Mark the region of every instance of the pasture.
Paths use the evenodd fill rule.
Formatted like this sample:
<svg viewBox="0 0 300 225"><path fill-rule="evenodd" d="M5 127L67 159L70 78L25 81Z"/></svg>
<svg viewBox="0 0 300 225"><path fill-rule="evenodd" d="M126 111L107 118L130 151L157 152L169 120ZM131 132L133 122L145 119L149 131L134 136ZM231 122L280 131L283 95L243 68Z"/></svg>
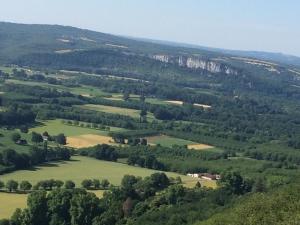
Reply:
<svg viewBox="0 0 300 225"><path fill-rule="evenodd" d="M30 132L34 131L38 133L42 133L46 131L51 135L57 135L61 133L63 133L67 136L75 136L89 134L95 134L108 136L109 131L100 130L92 128L78 126L70 125L61 122L63 121L59 119L55 119L57 120L41 121L39 125L35 127L30 129ZM110 127L110 131L123 131L126 130L122 128ZM86 123L80 122L80 124L86 125Z"/></svg>
<svg viewBox="0 0 300 225"><path fill-rule="evenodd" d="M127 174L132 175L143 177L150 175L158 171L149 169L131 166L125 164L114 162L103 161L91 158L80 156L74 156L71 161L66 161L54 163L51 163L39 166L31 170L22 170L7 174L0 175L0 180L5 182L12 179L18 181L27 180L33 184L35 184L39 181L47 179L58 179L64 181L69 180L73 180L76 184L77 187L80 187L81 183L84 179L107 179L114 185L120 185L123 176ZM183 182L186 183L196 181L196 179L188 176L177 174L179 173L166 172L167 176L172 177L176 177L180 176Z"/></svg>
<svg viewBox="0 0 300 225"><path fill-rule="evenodd" d="M78 106L79 107L83 109L95 111L107 113L116 114L133 117L134 118L139 118L140 116L140 110L131 109L127 108L116 107L112 106L99 105L87 104L88 105ZM154 119L154 115L153 114L148 112L147 117L148 120L152 120Z"/></svg>
<svg viewBox="0 0 300 225"><path fill-rule="evenodd" d="M206 150L221 151L219 150L213 146L204 144L198 143L191 141L179 138L173 137L166 135L155 135L157 136L152 136L146 137L147 140L150 145L160 145L166 147L171 147L175 145L182 146L187 146L187 149L192 150Z"/></svg>
<svg viewBox="0 0 300 225"><path fill-rule="evenodd" d="M158 136L154 136L146 137L146 138L149 144L156 145L160 145L166 147L171 147L174 145L182 146L187 145L194 145L199 144L191 141L178 138L172 137L165 135L156 135Z"/></svg>
<svg viewBox="0 0 300 225"><path fill-rule="evenodd" d="M11 67L5 66L0 66L0 70L6 73L7 73L11 74L14 68L19 69L17 67L13 67L9 66Z"/></svg>
<svg viewBox="0 0 300 225"><path fill-rule="evenodd" d="M154 104L165 105L169 104L167 103L163 100L156 98L151 97L150 99L150 97L146 97L145 102L147 103ZM123 99L123 95L119 94L114 94L110 97L105 97L105 99L115 101L124 101ZM140 101L140 96L138 95L133 95L131 94L129 99L131 100Z"/></svg>
<svg viewBox="0 0 300 225"><path fill-rule="evenodd" d="M12 194L8 193L0 192L0 219L7 219L11 217L14 212L17 208L21 208L22 209L26 207L27 203L27 194L18 194L14 193Z"/></svg>
<svg viewBox="0 0 300 225"><path fill-rule="evenodd" d="M13 130L11 130L0 128L0 151L4 149L11 148L17 151L26 151L28 150L28 146L24 145L19 145L13 142L13 141L11 138L13 133L18 132L22 135L21 136L22 138L27 140L28 143L30 143L30 138L31 140L30 134L28 134L20 133L20 131L18 130L11 129Z"/></svg>
<svg viewBox="0 0 300 225"><path fill-rule="evenodd" d="M94 87L83 85L79 87L66 87L66 86L50 84L41 82L29 81L24 81L12 79L9 79L4 82L8 83L19 84L30 86L38 86L48 88L52 88L56 89L60 91L64 91L69 92L76 95L81 95L87 97L106 96L111 94L104 92L100 89Z"/></svg>

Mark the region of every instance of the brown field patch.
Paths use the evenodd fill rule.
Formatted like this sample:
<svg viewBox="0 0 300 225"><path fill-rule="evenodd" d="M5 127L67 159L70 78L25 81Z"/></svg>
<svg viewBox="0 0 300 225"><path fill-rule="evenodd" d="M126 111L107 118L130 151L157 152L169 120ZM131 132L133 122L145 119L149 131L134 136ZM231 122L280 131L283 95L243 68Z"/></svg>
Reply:
<svg viewBox="0 0 300 225"><path fill-rule="evenodd" d="M59 41L64 43L68 43L71 42L71 41L67 39L64 39L60 38L62 39L56 39Z"/></svg>
<svg viewBox="0 0 300 225"><path fill-rule="evenodd" d="M90 96L92 95L85 93L79 94L82 95L80 96L92 98L94 96Z"/></svg>
<svg viewBox="0 0 300 225"><path fill-rule="evenodd" d="M165 102L173 104L182 105L183 105L183 101L173 101L169 100L171 101L165 101Z"/></svg>
<svg viewBox="0 0 300 225"><path fill-rule="evenodd" d="M22 209L26 208L27 202L27 194L23 194L9 193L0 192L0 203L1 201L0 208L0 219L6 219L10 218L16 209L16 208L20 208Z"/></svg>
<svg viewBox="0 0 300 225"><path fill-rule="evenodd" d="M61 54L68 53L72 52L74 50L68 49L63 49L55 51L55 53Z"/></svg>
<svg viewBox="0 0 300 225"><path fill-rule="evenodd" d="M186 146L189 148L187 149L194 150L202 150L214 148L213 146L204 144L193 144Z"/></svg>
<svg viewBox="0 0 300 225"><path fill-rule="evenodd" d="M106 45L106 46L118 48L126 49L129 47L121 45L110 44L108 43L104 45Z"/></svg>
<svg viewBox="0 0 300 225"><path fill-rule="evenodd" d="M212 107L210 105L200 104L194 103L194 106L201 107L205 109L208 109Z"/></svg>
<svg viewBox="0 0 300 225"><path fill-rule="evenodd" d="M179 101L171 100L173 101L170 100L168 101L164 101L167 103L179 105L183 105L185 103L183 101ZM208 109L212 107L209 105L195 103L193 105L197 107L201 107L205 109Z"/></svg>
<svg viewBox="0 0 300 225"><path fill-rule="evenodd" d="M84 135L75 136L71 137L67 137L67 145L68 147L77 148L82 148L91 147L95 146L99 144L107 144L112 145L116 144L111 137L100 135L90 134L86 134Z"/></svg>
<svg viewBox="0 0 300 225"><path fill-rule="evenodd" d="M184 182L184 186L188 188L193 188L195 187L197 182L199 181L202 187L210 188L215 189L218 187L217 182L218 181L213 180L209 180L201 179L197 178L199 179L188 180Z"/></svg>

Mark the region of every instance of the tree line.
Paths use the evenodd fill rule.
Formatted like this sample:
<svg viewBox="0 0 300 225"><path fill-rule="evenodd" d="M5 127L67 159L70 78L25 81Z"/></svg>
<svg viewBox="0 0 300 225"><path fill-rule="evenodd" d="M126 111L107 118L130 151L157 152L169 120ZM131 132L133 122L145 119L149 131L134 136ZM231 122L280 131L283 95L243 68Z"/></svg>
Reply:
<svg viewBox="0 0 300 225"><path fill-rule="evenodd" d="M0 190L4 190L5 189L9 192L16 192L29 193L32 191L36 191L40 190L51 191L54 189L58 189L62 188L69 189L75 189L76 185L74 181L70 180L64 181L52 179L48 179L50 180L42 180L33 185L33 184L26 180L21 181L20 184L18 181L12 180L8 180L5 184L4 182L0 180ZM105 190L109 188L110 186L110 182L106 179L101 180L97 179L84 179L81 183L81 188L83 188L89 190Z"/></svg>
<svg viewBox="0 0 300 225"><path fill-rule="evenodd" d="M12 149L6 149L0 152L0 163L1 167L0 174L1 174L21 169L26 169L44 162L60 160L69 160L72 154L72 153L68 148L62 147L53 147L31 146L29 152L30 153L20 153Z"/></svg>

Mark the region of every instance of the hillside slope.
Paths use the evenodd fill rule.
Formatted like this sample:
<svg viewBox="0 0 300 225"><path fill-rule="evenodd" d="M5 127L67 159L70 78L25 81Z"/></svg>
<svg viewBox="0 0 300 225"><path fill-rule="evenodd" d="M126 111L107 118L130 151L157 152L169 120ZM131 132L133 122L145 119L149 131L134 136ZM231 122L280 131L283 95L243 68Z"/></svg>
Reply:
<svg viewBox="0 0 300 225"><path fill-rule="evenodd" d="M8 23L0 23L0 64L16 64L22 66L55 69L77 70L98 73L126 74L131 76L138 77L146 74L148 78L153 80L161 78L179 80L189 80L191 84L203 82L213 86L218 86L222 85L253 89L262 89L262 86L272 86L268 89L289 88L299 85L300 75L300 70L295 67L258 59L232 55L198 48L165 45L160 43L147 42L142 40L131 39L77 28L55 25L31 25Z"/></svg>

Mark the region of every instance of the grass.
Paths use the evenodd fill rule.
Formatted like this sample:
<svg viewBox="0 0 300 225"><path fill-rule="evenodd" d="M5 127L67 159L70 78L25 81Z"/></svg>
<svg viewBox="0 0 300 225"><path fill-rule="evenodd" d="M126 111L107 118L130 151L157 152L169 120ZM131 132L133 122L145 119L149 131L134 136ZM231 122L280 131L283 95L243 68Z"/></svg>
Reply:
<svg viewBox="0 0 300 225"><path fill-rule="evenodd" d="M28 146L20 145L15 144L12 140L11 137L13 133L18 132L21 134L22 138L27 140L28 143L30 143L31 136L28 134L20 133L20 131L18 130L12 130L0 129L0 135L1 133L0 140L0 151L4 149L6 149L10 148L20 152L22 151L26 151L28 150Z"/></svg>
<svg viewBox="0 0 300 225"><path fill-rule="evenodd" d="M62 123L62 120L56 119L57 120L42 121L40 125L30 129L30 132L35 131L35 132L42 133L46 131L51 135L57 135L61 133L63 133L67 136L76 136L80 135L89 134L108 135L110 131L125 131L125 129L121 128L111 127L109 131L98 130L96 129L83 127L70 125ZM85 123L80 123L83 124L87 124Z"/></svg>
<svg viewBox="0 0 300 225"><path fill-rule="evenodd" d="M158 171L138 167L130 166L126 164L98 160L91 158L79 156L74 156L71 161L52 163L39 166L34 169L30 170L22 170L0 176L0 180L5 182L11 179L18 181L27 180L33 184L35 184L39 181L47 179L57 179L65 181L68 180L72 180L76 183L77 187L81 184L82 180L87 179L108 179L112 184L116 185L120 185L122 179L124 175L128 174L143 177L150 175ZM177 173L165 173L170 177L175 177L180 176L183 182L190 182L195 181L195 179L187 176L181 175Z"/></svg>
<svg viewBox="0 0 300 225"><path fill-rule="evenodd" d="M211 180L200 179L202 180L200 181L201 185L207 187L207 188L211 188L216 189L217 187L217 181ZM196 184L198 180L189 180L191 181L186 181L185 183L185 187L191 188L195 187Z"/></svg>
<svg viewBox="0 0 300 225"><path fill-rule="evenodd" d="M107 113L124 115L125 116L129 116L135 118L139 118L140 116L140 110L131 109L118 107L101 105L86 104L88 105L78 106L79 107L85 109L90 110ZM148 112L147 118L148 120L152 120L154 119L154 115L153 114Z"/></svg>
<svg viewBox="0 0 300 225"><path fill-rule="evenodd" d="M190 141L178 138L172 137L165 135L159 135L161 136L157 136L147 137L148 143L152 144L159 145L167 147L172 147L173 145L177 145L181 146L188 145L199 144L191 141Z"/></svg>
<svg viewBox="0 0 300 225"><path fill-rule="evenodd" d="M54 88L61 91L65 91L78 95L88 96L92 97L101 96L108 96L111 94L106 92L105 92L100 89L94 87L83 85L79 87L66 87L61 85L47 84L49 83L30 81L26 81L11 79L9 79L5 82L8 83L19 84L31 86L39 86L49 88Z"/></svg>
<svg viewBox="0 0 300 225"><path fill-rule="evenodd" d="M13 194L0 192L0 219L4 219L5 218L7 219L11 217L16 208L20 208L22 209L26 207L27 203L27 194Z"/></svg>
<svg viewBox="0 0 300 225"><path fill-rule="evenodd" d="M77 126L73 126L65 124L63 124L61 120L57 119L55 120L43 121L39 122L38 126L31 128L27 134L23 133L18 130L14 130L0 129L0 151L6 149L10 148L15 150L19 152L27 152L30 146L26 145L18 145L14 143L11 139L12 134L16 132L20 133L23 139L27 140L28 144L31 144L31 132L36 131L34 132L41 133L46 131L51 135L57 135L63 132L67 136L75 136L91 134L107 136L110 131L122 131L126 131L126 129L114 127L110 127L109 131L99 130L96 129ZM81 123L85 125L87 123Z"/></svg>
<svg viewBox="0 0 300 225"><path fill-rule="evenodd" d="M163 100L156 98L150 98L146 97L145 100L145 102L152 104L154 104L167 105L168 103ZM119 101L125 101L123 100L123 96L124 95L120 94L115 93L114 95L113 93L111 97L108 97L104 99ZM140 95L135 95L131 94L129 99L132 100L136 101L140 101Z"/></svg>
<svg viewBox="0 0 300 225"><path fill-rule="evenodd" d="M167 105L169 104L165 101L157 98L146 98L145 102L152 104L163 105Z"/></svg>
<svg viewBox="0 0 300 225"><path fill-rule="evenodd" d="M12 67L0 66L0 70L6 73L7 73L11 74L13 69Z"/></svg>
<svg viewBox="0 0 300 225"><path fill-rule="evenodd" d="M130 166L125 164L105 161L98 160L91 158L79 156L75 156L72 161L52 163L39 166L31 170L22 170L0 176L0 180L6 182L12 179L20 182L24 180L27 180L33 184L35 184L39 181L47 179L72 180L75 182L77 187L80 187L82 180L87 179L108 179L113 185L120 185L122 179L124 175L128 174L143 177L150 175L158 171L143 168ZM0 203L6 203L4 204L0 204L0 218L9 218L16 208L24 208L26 204L27 195L12 193L12 194L0 192ZM174 178L180 176L185 187L194 187L198 179L178 174L179 173L166 172L167 176ZM216 188L216 181L209 181L201 180L202 186ZM99 190L95 191L89 191L94 193L99 197L103 196L103 190Z"/></svg>

